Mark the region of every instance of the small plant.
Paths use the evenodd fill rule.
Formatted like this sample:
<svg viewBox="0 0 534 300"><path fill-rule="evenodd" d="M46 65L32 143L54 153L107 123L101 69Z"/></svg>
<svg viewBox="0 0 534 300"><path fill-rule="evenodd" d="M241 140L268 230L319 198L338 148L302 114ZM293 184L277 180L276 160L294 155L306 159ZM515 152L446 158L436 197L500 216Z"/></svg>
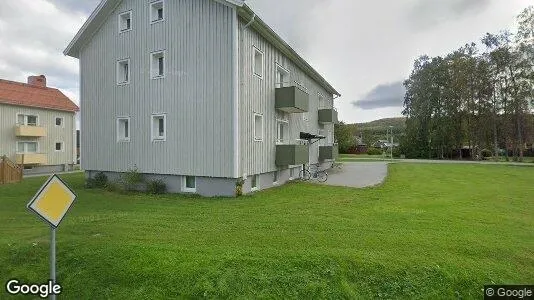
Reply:
<svg viewBox="0 0 534 300"><path fill-rule="evenodd" d="M102 172L98 172L94 177L94 187L99 188L103 188L107 185L108 181L108 177Z"/></svg>
<svg viewBox="0 0 534 300"><path fill-rule="evenodd" d="M87 178L85 182L85 188L87 189L91 189L96 188L96 186L95 179L91 178Z"/></svg>
<svg viewBox="0 0 534 300"><path fill-rule="evenodd" d="M238 197L243 195L243 186L245 182L245 180L243 178L239 178L236 182L236 196Z"/></svg>
<svg viewBox="0 0 534 300"><path fill-rule="evenodd" d="M143 176L138 170L137 166L133 166L135 167L125 172L122 176L122 178L124 185L125 190L130 191L136 190L137 185L143 182Z"/></svg>
<svg viewBox="0 0 534 300"><path fill-rule="evenodd" d="M147 182L147 191L149 194L153 194L155 195L160 194L164 194L165 193L167 189L166 184L163 180L159 179L157 180L151 180Z"/></svg>

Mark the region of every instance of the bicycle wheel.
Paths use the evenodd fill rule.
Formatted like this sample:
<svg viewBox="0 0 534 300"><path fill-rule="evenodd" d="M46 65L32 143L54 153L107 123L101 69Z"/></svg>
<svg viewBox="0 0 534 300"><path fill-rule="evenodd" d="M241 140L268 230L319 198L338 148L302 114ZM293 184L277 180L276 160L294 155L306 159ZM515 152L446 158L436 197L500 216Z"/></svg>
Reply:
<svg viewBox="0 0 534 300"><path fill-rule="evenodd" d="M318 172L317 173L317 180L320 182L326 182L328 178L328 173L327 175L326 171L320 171Z"/></svg>
<svg viewBox="0 0 534 300"><path fill-rule="evenodd" d="M311 174L308 170L304 169L300 171L299 176L300 179L306 181L310 180L311 176Z"/></svg>

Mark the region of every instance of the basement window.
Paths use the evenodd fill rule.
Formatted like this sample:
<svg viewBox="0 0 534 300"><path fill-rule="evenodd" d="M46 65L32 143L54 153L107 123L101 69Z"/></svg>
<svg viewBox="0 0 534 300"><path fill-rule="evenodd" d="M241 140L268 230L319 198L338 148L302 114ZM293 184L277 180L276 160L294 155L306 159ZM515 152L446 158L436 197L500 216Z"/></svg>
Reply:
<svg viewBox="0 0 534 300"><path fill-rule="evenodd" d="M260 178L259 180L259 175L253 175L251 179L251 191L255 191L259 190L259 184Z"/></svg>
<svg viewBox="0 0 534 300"><path fill-rule="evenodd" d="M130 118L126 117L120 117L118 118L117 119L117 142L129 142L130 140Z"/></svg>
<svg viewBox="0 0 534 300"><path fill-rule="evenodd" d="M117 62L117 84L120 85L129 84L130 82L130 59L125 59Z"/></svg>
<svg viewBox="0 0 534 300"><path fill-rule="evenodd" d="M196 177L192 176L186 176L184 177L183 186L183 191L186 192L191 193L195 193L196 191Z"/></svg>
<svg viewBox="0 0 534 300"><path fill-rule="evenodd" d="M161 114L163 115L153 115L152 118L152 141L166 141L166 115Z"/></svg>
<svg viewBox="0 0 534 300"><path fill-rule="evenodd" d="M129 11L127 12L126 12L119 14L119 32L121 33L129 31L132 29L132 13L133 12Z"/></svg>
<svg viewBox="0 0 534 300"><path fill-rule="evenodd" d="M257 48L253 47L253 74L261 79L263 79L264 70L264 53Z"/></svg>
<svg viewBox="0 0 534 300"><path fill-rule="evenodd" d="M55 145L55 151L58 152L62 152L64 150L63 147L63 142L56 142Z"/></svg>
<svg viewBox="0 0 534 300"><path fill-rule="evenodd" d="M254 114L254 140L257 141L263 141L263 116L260 114Z"/></svg>
<svg viewBox="0 0 534 300"><path fill-rule="evenodd" d="M164 51L159 51L157 52L151 53L151 73L152 79L157 79L166 77L165 76L165 58Z"/></svg>
<svg viewBox="0 0 534 300"><path fill-rule="evenodd" d="M153 24L164 20L164 2L165 1L161 0L159 1L155 1L151 3L150 4L150 16L151 24Z"/></svg>

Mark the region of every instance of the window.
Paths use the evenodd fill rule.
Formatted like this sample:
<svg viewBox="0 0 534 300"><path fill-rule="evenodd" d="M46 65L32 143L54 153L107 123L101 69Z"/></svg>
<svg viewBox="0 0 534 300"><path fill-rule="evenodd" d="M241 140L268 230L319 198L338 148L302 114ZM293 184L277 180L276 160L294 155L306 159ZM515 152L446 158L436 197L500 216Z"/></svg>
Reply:
<svg viewBox="0 0 534 300"><path fill-rule="evenodd" d="M150 62L151 68L151 76L153 79L162 78L164 77L165 73L164 74L165 68L165 64L164 51L160 51L152 53L151 54L151 64Z"/></svg>
<svg viewBox="0 0 534 300"><path fill-rule="evenodd" d="M38 126L38 116L34 115L28 115L20 114L18 115L17 116L17 124L19 125L34 126Z"/></svg>
<svg viewBox="0 0 534 300"><path fill-rule="evenodd" d="M117 142L129 142L130 140L130 118L126 117L119 117L117 120Z"/></svg>
<svg viewBox="0 0 534 300"><path fill-rule="evenodd" d="M155 1L151 3L150 4L150 12L151 24L156 23L164 20L164 2L165 1L161 0L159 1Z"/></svg>
<svg viewBox="0 0 534 300"><path fill-rule="evenodd" d="M55 120L55 125L58 126L62 127L63 125L63 118L59 117L56 117Z"/></svg>
<svg viewBox="0 0 534 300"><path fill-rule="evenodd" d="M325 97L323 95L319 94L318 93L318 97L319 101L318 100L319 105L319 109L323 109L327 108L326 102L325 101Z"/></svg>
<svg viewBox="0 0 534 300"><path fill-rule="evenodd" d="M58 152L63 151L63 142L56 142L55 145L55 151Z"/></svg>
<svg viewBox="0 0 534 300"><path fill-rule="evenodd" d="M130 61L129 59L125 59L117 62L117 84L121 85L125 84L129 84L130 80Z"/></svg>
<svg viewBox="0 0 534 300"><path fill-rule="evenodd" d="M133 12L129 11L127 12L126 12L119 14L119 31L120 33L130 31L132 28L132 13Z"/></svg>
<svg viewBox="0 0 534 300"><path fill-rule="evenodd" d="M303 120L303 121L308 122L309 120L308 112L306 112L302 114Z"/></svg>
<svg viewBox="0 0 534 300"><path fill-rule="evenodd" d="M37 153L38 149L38 143L36 142L17 142L17 152L20 153Z"/></svg>
<svg viewBox="0 0 534 300"><path fill-rule="evenodd" d="M257 141L263 141L263 116L259 114L254 114L254 140Z"/></svg>
<svg viewBox="0 0 534 300"><path fill-rule="evenodd" d="M254 191L258 190L259 188L259 175L253 175L251 179L251 190Z"/></svg>
<svg viewBox="0 0 534 300"><path fill-rule="evenodd" d="M152 118L152 140L155 141L165 141L166 139L166 116L164 115L153 115Z"/></svg>
<svg viewBox="0 0 534 300"><path fill-rule="evenodd" d="M279 143L284 143L288 141L288 122L284 120L277 120L277 138L276 142Z"/></svg>
<svg viewBox="0 0 534 300"><path fill-rule="evenodd" d="M289 180L293 180L294 178L295 169L293 167L292 169L291 167L290 172Z"/></svg>
<svg viewBox="0 0 534 300"><path fill-rule="evenodd" d="M289 75L290 75L289 71L277 64L276 71L276 87L279 88L286 86L290 83L290 79Z"/></svg>
<svg viewBox="0 0 534 300"><path fill-rule="evenodd" d="M253 47L253 73L260 78L263 78L263 68L264 64L263 57L263 52L258 49L255 47Z"/></svg>
<svg viewBox="0 0 534 300"><path fill-rule="evenodd" d="M183 191L186 192L196 192L196 177L192 176L186 176L184 177L183 186Z"/></svg>
<svg viewBox="0 0 534 300"><path fill-rule="evenodd" d="M275 171L273 177L273 184L278 184L280 176L280 171Z"/></svg>

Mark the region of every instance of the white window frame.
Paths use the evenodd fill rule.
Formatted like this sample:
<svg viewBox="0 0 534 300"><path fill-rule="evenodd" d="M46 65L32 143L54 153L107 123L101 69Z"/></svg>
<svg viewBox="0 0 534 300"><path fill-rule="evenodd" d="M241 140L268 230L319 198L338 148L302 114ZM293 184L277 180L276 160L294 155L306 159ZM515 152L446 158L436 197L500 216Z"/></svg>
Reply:
<svg viewBox="0 0 534 300"><path fill-rule="evenodd" d="M254 112L253 127L253 137L255 142L263 142L264 138L264 118L263 114L255 113ZM259 138L257 138L256 133L256 117L259 117L257 116L261 117L261 137Z"/></svg>
<svg viewBox="0 0 534 300"><path fill-rule="evenodd" d="M165 5L165 1L163 0L156 0L158 1L153 1L149 3L149 13L150 23L151 25L165 21L166 10ZM162 19L154 19L154 14L153 16L154 11L153 7L161 2L163 11Z"/></svg>
<svg viewBox="0 0 534 300"><path fill-rule="evenodd" d="M193 176L183 176L182 183L182 191L188 193L196 193L197 191L197 177ZM193 188L188 188L187 185L187 178L190 177L194 178L195 183L195 187Z"/></svg>
<svg viewBox="0 0 534 300"><path fill-rule="evenodd" d="M288 142L289 142L289 137L288 139L289 133L289 122L288 120L278 119L276 121L276 144L284 144ZM285 134L283 139L280 139L280 125L285 126L285 130L286 129L284 132Z"/></svg>
<svg viewBox="0 0 534 300"><path fill-rule="evenodd" d="M264 78L265 68L265 61L264 52L260 50L260 49L253 45L252 58L253 75L260 79L262 79ZM261 56L261 74L257 72L256 67L256 53L259 53Z"/></svg>
<svg viewBox="0 0 534 300"><path fill-rule="evenodd" d="M54 151L57 152L64 152L65 149L64 148L65 143L64 142L60 142L56 141L54 145ZM61 149L59 150L58 151L56 147L58 143L59 144L61 145Z"/></svg>
<svg viewBox="0 0 534 300"><path fill-rule="evenodd" d="M59 127L64 128L65 126L64 121L65 123L65 118L63 117L55 117L54 122L55 127ZM61 121L61 125L57 125L57 120L60 119Z"/></svg>
<svg viewBox="0 0 534 300"><path fill-rule="evenodd" d="M116 79L117 85L126 85L130 84L131 78L131 67L130 58L125 58L127 59L122 59L117 61L116 66ZM127 77L127 81L121 81L120 74L122 74L122 73L120 69L124 62L127 62L128 66L128 74L126 74Z"/></svg>
<svg viewBox="0 0 534 300"><path fill-rule="evenodd" d="M291 82L290 71L279 64L277 63L275 63L275 86L276 88L280 88L284 87L284 84L290 84ZM282 76L281 75L280 81L282 82L278 82L278 74L280 73L285 73L285 76L287 76L287 81L284 81ZM278 72L281 71L283 72Z"/></svg>
<svg viewBox="0 0 534 300"><path fill-rule="evenodd" d="M38 141L17 141L16 144L16 153L19 154L35 154L40 152L40 146ZM26 144L29 143L35 143L36 145L36 152L27 152L27 148ZM19 149L18 145L19 143L23 143L25 144L23 152L20 152Z"/></svg>
<svg viewBox="0 0 534 300"><path fill-rule="evenodd" d="M126 116L118 116L116 120L116 128L117 142L119 143L126 142L130 142L131 140L131 118ZM128 123L128 137L122 137L121 134L121 127L120 129L121 121L126 120Z"/></svg>
<svg viewBox="0 0 534 300"><path fill-rule="evenodd" d="M322 94L321 93L317 93L318 99L318 105L319 109L327 109L329 108L326 101L326 97Z"/></svg>
<svg viewBox="0 0 534 300"><path fill-rule="evenodd" d="M160 51L155 51L150 53L150 73L151 79L160 79L165 78L166 70L166 51L164 50L158 50ZM156 56L157 55L161 55L163 59L163 75L159 75L159 61L157 65L154 65L154 56Z"/></svg>
<svg viewBox="0 0 534 300"><path fill-rule="evenodd" d="M40 126L40 118L38 114L33 114L17 113L16 116L16 123L17 125L32 126ZM36 117L36 124L34 125L28 125L28 118L29 116L33 116ZM19 116L23 116L24 118L24 123L22 124L19 123Z"/></svg>
<svg viewBox="0 0 534 300"><path fill-rule="evenodd" d="M133 27L133 19L132 10L131 10L120 13L118 16L118 28L119 34L125 33L131 31ZM130 20L130 28L126 29L123 29L123 16L126 16L124 15L128 15Z"/></svg>
<svg viewBox="0 0 534 300"><path fill-rule="evenodd" d="M167 132L166 115L165 113L162 113L158 114L152 114L151 117L150 122L151 120L151 132L152 142L165 142L166 140ZM157 118L161 118L159 117L163 117L163 123L164 129L163 136L155 136L154 134L155 130L154 125L154 119ZM158 121L158 125L159 127L159 123Z"/></svg>
<svg viewBox="0 0 534 300"><path fill-rule="evenodd" d="M254 175L252 175L251 182L251 190L252 192L257 191L259 190L260 186L260 175L258 174ZM252 186L252 184L254 177L256 181L256 187Z"/></svg>

